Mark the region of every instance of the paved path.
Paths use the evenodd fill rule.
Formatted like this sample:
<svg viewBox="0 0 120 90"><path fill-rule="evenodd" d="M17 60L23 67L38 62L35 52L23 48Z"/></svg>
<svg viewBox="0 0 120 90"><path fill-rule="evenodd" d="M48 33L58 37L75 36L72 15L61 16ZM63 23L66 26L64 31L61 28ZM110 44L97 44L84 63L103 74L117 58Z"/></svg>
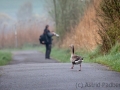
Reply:
<svg viewBox="0 0 120 90"><path fill-rule="evenodd" d="M40 63L57 63L57 61L55 60L45 60L45 55L44 54L37 51L16 51L18 52L13 52L13 61L9 64L27 64Z"/></svg>
<svg viewBox="0 0 120 90"><path fill-rule="evenodd" d="M108 68L105 67L98 64L93 64L83 63L82 66L82 71L79 72L79 66L75 66L75 67L72 71L70 68L71 64L69 63L57 63L57 61L53 60L45 60L43 54L36 51L24 51L20 52L14 52L13 55L13 60L10 65L0 67L0 90L120 90L120 73L112 71L109 71Z"/></svg>

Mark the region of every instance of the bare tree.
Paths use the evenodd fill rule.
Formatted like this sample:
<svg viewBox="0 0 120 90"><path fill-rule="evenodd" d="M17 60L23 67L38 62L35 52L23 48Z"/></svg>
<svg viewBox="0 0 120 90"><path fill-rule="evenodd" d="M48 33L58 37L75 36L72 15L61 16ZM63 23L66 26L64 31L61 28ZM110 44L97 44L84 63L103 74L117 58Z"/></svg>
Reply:
<svg viewBox="0 0 120 90"><path fill-rule="evenodd" d="M81 17L82 17L87 3L86 0L85 1L77 0L54 0L52 1L54 6L53 9L52 8L50 12L49 10L51 17L52 15L54 22L55 20L56 25L56 29L59 34L63 37L66 31L67 32L71 30L71 28L75 28L76 24L77 26L79 22Z"/></svg>

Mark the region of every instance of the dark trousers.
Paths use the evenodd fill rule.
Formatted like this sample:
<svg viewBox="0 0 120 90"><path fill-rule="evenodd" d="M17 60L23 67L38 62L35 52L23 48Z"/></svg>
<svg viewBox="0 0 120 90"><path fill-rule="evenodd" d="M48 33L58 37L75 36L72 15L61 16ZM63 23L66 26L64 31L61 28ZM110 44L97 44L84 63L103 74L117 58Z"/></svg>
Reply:
<svg viewBox="0 0 120 90"><path fill-rule="evenodd" d="M51 44L46 44L46 51L45 58L50 58L51 48Z"/></svg>

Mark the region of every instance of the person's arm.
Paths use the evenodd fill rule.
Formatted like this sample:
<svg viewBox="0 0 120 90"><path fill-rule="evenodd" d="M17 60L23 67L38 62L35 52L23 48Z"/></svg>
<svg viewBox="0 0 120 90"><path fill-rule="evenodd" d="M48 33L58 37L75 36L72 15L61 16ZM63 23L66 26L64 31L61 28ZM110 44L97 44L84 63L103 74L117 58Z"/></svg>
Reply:
<svg viewBox="0 0 120 90"><path fill-rule="evenodd" d="M53 32L51 33L55 34L53 35L59 37L59 35L57 33Z"/></svg>
<svg viewBox="0 0 120 90"><path fill-rule="evenodd" d="M49 32L46 34L50 37L53 37L55 35L53 33Z"/></svg>
<svg viewBox="0 0 120 90"><path fill-rule="evenodd" d="M50 30L48 34L49 34L49 37L55 36L59 37L59 35L53 31L50 32Z"/></svg>

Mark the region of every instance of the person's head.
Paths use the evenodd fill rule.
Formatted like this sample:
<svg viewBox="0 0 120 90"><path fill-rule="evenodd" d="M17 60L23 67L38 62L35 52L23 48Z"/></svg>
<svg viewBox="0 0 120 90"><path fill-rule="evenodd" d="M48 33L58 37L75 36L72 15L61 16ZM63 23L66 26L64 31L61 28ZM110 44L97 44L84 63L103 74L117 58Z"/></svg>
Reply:
<svg viewBox="0 0 120 90"><path fill-rule="evenodd" d="M49 25L45 25L47 26L44 28L49 30Z"/></svg>

